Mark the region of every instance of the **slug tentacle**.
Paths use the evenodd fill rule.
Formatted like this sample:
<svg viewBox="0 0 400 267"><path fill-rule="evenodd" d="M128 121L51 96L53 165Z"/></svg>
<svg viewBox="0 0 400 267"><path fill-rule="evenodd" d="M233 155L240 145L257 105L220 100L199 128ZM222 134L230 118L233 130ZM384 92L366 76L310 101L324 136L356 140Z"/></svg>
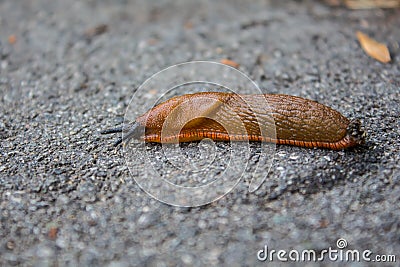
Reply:
<svg viewBox="0 0 400 267"><path fill-rule="evenodd" d="M119 133L123 131L123 127L116 127L118 128L113 128L104 130L99 133L103 134L108 134L115 133Z"/></svg>
<svg viewBox="0 0 400 267"><path fill-rule="evenodd" d="M120 133L124 133L123 137L119 138L114 144L115 147L119 145L124 142L124 143L128 142L132 139L141 139L141 135L143 131L143 127L141 127L138 123L134 122L133 123L129 123L125 126L114 128L104 130L99 133L103 134Z"/></svg>
<svg viewBox="0 0 400 267"><path fill-rule="evenodd" d="M103 134L123 132L124 136L115 143L116 146L132 139L140 139L146 142L154 142L161 143L198 141L206 137L217 141L254 141L269 142L306 147L316 147L332 149L343 149L363 144L365 137L360 121L348 119L338 112L317 102L299 97L279 94L251 95L240 95L229 93L205 92L174 97L156 106L144 114L138 117L134 123L128 124L123 127L102 131ZM261 128L265 129L267 134L261 134Z"/></svg>

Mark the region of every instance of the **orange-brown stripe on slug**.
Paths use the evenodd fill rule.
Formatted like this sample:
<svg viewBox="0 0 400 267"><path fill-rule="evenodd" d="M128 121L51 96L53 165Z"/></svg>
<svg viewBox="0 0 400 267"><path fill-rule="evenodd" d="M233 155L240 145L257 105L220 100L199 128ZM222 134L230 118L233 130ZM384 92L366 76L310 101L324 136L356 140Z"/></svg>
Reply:
<svg viewBox="0 0 400 267"><path fill-rule="evenodd" d="M138 118L132 126L115 130L126 132L123 142L133 138L141 138L147 142L155 142L159 143L196 141L207 138L217 141L258 141L307 147L317 147L337 150L347 148L363 143L364 137L359 121L351 121L335 110L314 101L294 96L276 94L254 95L239 95L230 93L206 92L175 97L156 106ZM261 134L260 126L268 131L276 128L276 134ZM137 136L138 128L144 128L144 136Z"/></svg>

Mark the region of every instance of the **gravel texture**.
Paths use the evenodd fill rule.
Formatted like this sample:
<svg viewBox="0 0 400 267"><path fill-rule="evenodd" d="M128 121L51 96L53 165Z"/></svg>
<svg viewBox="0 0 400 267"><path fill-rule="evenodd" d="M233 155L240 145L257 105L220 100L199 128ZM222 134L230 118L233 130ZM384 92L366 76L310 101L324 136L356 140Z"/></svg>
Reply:
<svg viewBox="0 0 400 267"><path fill-rule="evenodd" d="M267 265L257 260L257 252L267 244L270 249L312 249L320 251L330 246L336 248L337 238L347 239L349 249L370 250L375 254L395 254L400 262L400 68L398 62L400 34L400 10L365 10L353 11L342 8L331 8L315 1L141 1L5 1L0 1L0 154L0 266L202 266L206 265L245 266ZM248 180L241 181L235 189L217 202L197 208L182 208L169 206L152 198L140 189L126 166L122 150L111 146L117 137L100 135L101 130L122 124L125 110L136 88L154 73L174 64L194 60L218 61L229 57L240 64L239 69L254 79L264 92L296 95L312 99L332 107L349 117L361 119L368 136L364 146L346 151L336 151L277 146L275 158L266 182L254 193L247 192ZM385 65L369 58L361 49L354 35L359 29L387 45L393 55L393 62ZM190 156L199 152L195 143L182 146L182 150ZM228 155L229 144L217 144L219 159ZM158 145L149 145L149 151L157 156ZM164 162L159 169L175 171ZM257 151L257 145L253 143L252 152ZM369 265L364 262L353 266Z"/></svg>

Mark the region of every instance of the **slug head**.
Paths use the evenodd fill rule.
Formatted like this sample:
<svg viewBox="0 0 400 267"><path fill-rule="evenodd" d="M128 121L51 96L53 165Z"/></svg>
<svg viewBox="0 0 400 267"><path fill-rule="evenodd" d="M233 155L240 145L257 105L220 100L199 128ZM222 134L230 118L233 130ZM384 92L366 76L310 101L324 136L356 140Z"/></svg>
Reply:
<svg viewBox="0 0 400 267"><path fill-rule="evenodd" d="M363 145L365 142L366 134L361 124L360 120L356 119L352 119L354 120L351 120L347 128L347 136L350 141L354 146L357 145Z"/></svg>
<svg viewBox="0 0 400 267"><path fill-rule="evenodd" d="M126 144L127 143L132 139L141 139L144 129L145 128L138 123L136 122L132 122L134 123L129 123L122 127L114 128L101 131L101 134L122 133L124 133L123 137L119 138L114 144L115 147L121 144L122 143Z"/></svg>

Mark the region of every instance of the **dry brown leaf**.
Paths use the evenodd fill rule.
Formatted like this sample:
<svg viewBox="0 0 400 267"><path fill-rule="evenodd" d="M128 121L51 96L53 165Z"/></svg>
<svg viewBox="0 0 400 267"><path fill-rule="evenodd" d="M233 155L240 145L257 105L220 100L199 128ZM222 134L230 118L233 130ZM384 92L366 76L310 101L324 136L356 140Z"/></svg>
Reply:
<svg viewBox="0 0 400 267"><path fill-rule="evenodd" d="M15 44L17 40L16 36L13 34L9 36L8 39L9 44Z"/></svg>
<svg viewBox="0 0 400 267"><path fill-rule="evenodd" d="M395 8L400 6L400 0L345 0L344 2L346 6L347 7L353 9L361 9L380 8Z"/></svg>
<svg viewBox="0 0 400 267"><path fill-rule="evenodd" d="M49 239L54 240L57 238L58 230L58 228L56 227L51 227L48 232L48 235Z"/></svg>
<svg viewBox="0 0 400 267"><path fill-rule="evenodd" d="M184 28L187 29L192 29L194 25L193 22L189 21L186 21L184 24Z"/></svg>
<svg viewBox="0 0 400 267"><path fill-rule="evenodd" d="M357 37L364 51L371 57L383 63L387 63L391 61L391 59L389 51L386 45L378 42L371 38L365 34L359 31L357 31Z"/></svg>
<svg viewBox="0 0 400 267"><path fill-rule="evenodd" d="M222 59L221 58L220 63L231 66L232 67L237 68L239 67L239 63L236 62L232 60L228 59Z"/></svg>
<svg viewBox="0 0 400 267"><path fill-rule="evenodd" d="M92 28L87 29L84 33L84 36L87 38L92 38L96 36L100 35L108 31L108 25L104 24L100 24Z"/></svg>

